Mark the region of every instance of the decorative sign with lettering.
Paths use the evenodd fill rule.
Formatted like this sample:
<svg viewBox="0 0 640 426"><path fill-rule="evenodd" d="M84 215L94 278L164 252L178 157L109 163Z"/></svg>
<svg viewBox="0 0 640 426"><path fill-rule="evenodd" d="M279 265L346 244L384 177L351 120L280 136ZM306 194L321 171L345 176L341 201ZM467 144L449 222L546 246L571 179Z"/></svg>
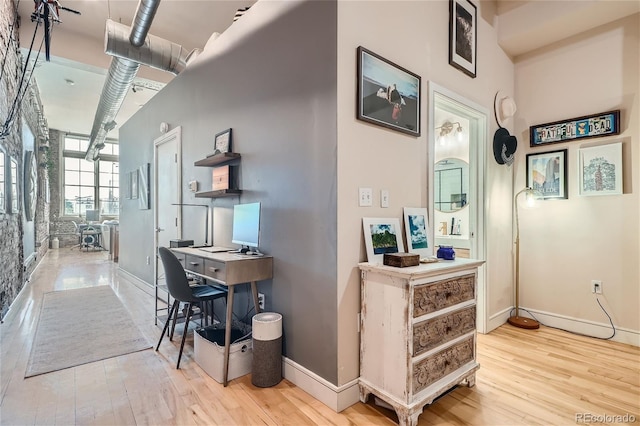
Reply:
<svg viewBox="0 0 640 426"><path fill-rule="evenodd" d="M581 139L595 137L599 137L620 134L620 110L615 110L594 115L581 117L549 123L532 126L530 128L530 146L533 147L551 143L558 143L576 139Z"/></svg>

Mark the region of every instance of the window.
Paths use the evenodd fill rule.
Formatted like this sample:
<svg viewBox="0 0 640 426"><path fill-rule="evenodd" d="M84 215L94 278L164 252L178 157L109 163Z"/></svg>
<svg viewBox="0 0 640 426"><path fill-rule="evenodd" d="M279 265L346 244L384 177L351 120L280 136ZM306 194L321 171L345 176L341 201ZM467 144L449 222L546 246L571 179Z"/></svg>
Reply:
<svg viewBox="0 0 640 426"><path fill-rule="evenodd" d="M112 216L117 216L119 209L119 181L118 144L112 141L105 141L105 148L101 150L99 159L93 163L84 159L89 142L86 138L66 136L64 140L62 169L63 191L63 211L66 216L84 216L87 210L99 209L101 215Z"/></svg>

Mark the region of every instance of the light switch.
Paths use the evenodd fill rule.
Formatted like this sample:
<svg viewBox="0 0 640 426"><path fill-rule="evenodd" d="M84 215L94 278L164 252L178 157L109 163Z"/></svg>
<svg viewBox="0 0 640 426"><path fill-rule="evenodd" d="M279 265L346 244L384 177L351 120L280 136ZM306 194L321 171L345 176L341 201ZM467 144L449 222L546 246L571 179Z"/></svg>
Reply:
<svg viewBox="0 0 640 426"><path fill-rule="evenodd" d="M382 190L381 191L380 201L382 209L383 208L388 208L389 206L389 191L384 189Z"/></svg>
<svg viewBox="0 0 640 426"><path fill-rule="evenodd" d="M359 188L359 206L372 206L372 188L361 188L363 187Z"/></svg>

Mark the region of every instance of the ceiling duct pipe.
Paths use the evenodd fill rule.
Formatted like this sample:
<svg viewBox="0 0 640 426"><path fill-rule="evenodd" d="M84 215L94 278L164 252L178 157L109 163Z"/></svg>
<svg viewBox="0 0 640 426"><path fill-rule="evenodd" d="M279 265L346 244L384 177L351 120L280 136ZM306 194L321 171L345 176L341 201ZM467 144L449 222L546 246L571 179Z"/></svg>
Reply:
<svg viewBox="0 0 640 426"><path fill-rule="evenodd" d="M105 82L94 120L90 137L89 147L85 156L86 160L93 161L98 157L99 150L104 147L104 141L108 132L115 124L115 119L130 86L139 68L139 64L130 60L114 57L111 63ZM129 39L131 44L139 46L143 44L161 0L140 0Z"/></svg>

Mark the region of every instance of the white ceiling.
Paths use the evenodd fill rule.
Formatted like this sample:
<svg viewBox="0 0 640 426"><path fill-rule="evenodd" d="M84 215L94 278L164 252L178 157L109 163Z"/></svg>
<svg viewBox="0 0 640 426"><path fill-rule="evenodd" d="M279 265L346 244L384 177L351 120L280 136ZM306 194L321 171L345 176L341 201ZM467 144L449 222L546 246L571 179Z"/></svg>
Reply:
<svg viewBox="0 0 640 426"><path fill-rule="evenodd" d="M51 51L51 62L45 62L43 47L34 72L49 128L90 135L95 113L111 58L104 53L104 31L107 18L130 26L138 4L138 0L58 0L61 6L80 11L81 16L62 10L60 14L61 23L54 25L52 32ZM213 32L221 33L231 25L237 9L252 5L257 0L164 0L160 3L149 33L164 38L180 45L187 51L197 48L202 49ZM116 119L118 126L108 136L115 137L118 128L172 78L172 74L142 66L134 83L135 87L144 89L129 92ZM20 29L20 40L25 59L37 25L29 19L35 4L30 0L19 0L18 11L21 18ZM30 59L32 63L43 35L43 27L41 23L36 32L35 48ZM66 80L75 83L70 85Z"/></svg>
<svg viewBox="0 0 640 426"><path fill-rule="evenodd" d="M105 75L111 60L104 52L104 30L107 17L130 26L139 0L59 0L59 5L80 11L81 15L60 11L61 23L54 26L51 45L51 63L44 62L44 53L41 54L35 74L49 127L78 134L90 134ZM494 26L498 28L498 43L509 56L516 57L554 42L640 11L640 1L597 0L589 1L557 0L552 2L539 0L478 0L481 18L488 20L495 14ZM223 33L232 23L236 10L254 4L257 0L162 0L152 24L150 33L181 45L188 51L203 47L214 32ZM173 75L142 66L138 74L137 83L147 87L141 91L129 92L116 119L118 125L122 124L156 93ZM27 52L36 26L30 19L34 3L30 0L19 0L19 13L21 17L20 38L23 52ZM42 39L41 25L37 33L36 44ZM64 80L71 80L75 83L72 87ZM108 137L116 136L117 127Z"/></svg>

